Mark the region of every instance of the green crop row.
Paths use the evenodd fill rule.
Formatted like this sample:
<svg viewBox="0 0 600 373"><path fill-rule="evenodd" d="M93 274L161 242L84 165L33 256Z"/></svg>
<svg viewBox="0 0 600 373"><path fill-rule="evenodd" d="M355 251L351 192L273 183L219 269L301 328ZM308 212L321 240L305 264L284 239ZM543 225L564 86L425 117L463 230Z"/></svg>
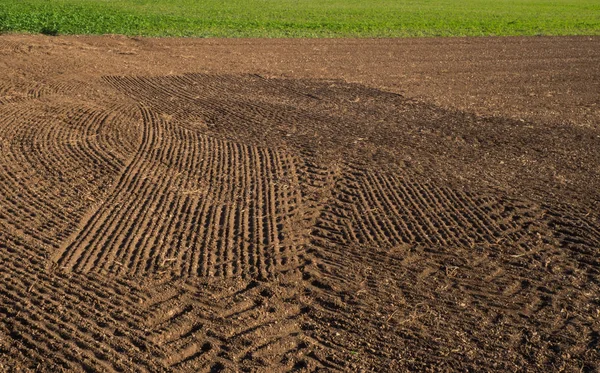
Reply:
<svg viewBox="0 0 600 373"><path fill-rule="evenodd" d="M496 1L482 0L292 0L25 0L0 0L0 32L23 32L53 34L115 34L157 36L236 37L379 37L529 35L600 35L600 0L500 0Z"/></svg>

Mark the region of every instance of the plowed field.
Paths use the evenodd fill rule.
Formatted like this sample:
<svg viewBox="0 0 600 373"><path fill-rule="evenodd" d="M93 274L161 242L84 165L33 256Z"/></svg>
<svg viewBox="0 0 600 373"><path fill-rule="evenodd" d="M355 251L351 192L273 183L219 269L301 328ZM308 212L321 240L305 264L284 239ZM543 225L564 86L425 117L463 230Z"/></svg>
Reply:
<svg viewBox="0 0 600 373"><path fill-rule="evenodd" d="M55 37L0 35L0 371L214 372L223 371L596 371L600 358L600 38L518 38L358 40L238 40L134 39L122 37Z"/></svg>

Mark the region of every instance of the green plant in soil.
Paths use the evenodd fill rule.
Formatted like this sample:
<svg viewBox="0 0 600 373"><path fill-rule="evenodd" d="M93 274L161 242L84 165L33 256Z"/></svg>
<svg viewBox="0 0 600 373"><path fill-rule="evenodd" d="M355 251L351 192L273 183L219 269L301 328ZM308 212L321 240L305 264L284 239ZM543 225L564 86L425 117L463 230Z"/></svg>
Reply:
<svg viewBox="0 0 600 373"><path fill-rule="evenodd" d="M50 34L115 34L157 36L234 37L376 37L534 35L600 35L600 1L596 0L381 0L112 0L0 0L0 32L25 32Z"/></svg>

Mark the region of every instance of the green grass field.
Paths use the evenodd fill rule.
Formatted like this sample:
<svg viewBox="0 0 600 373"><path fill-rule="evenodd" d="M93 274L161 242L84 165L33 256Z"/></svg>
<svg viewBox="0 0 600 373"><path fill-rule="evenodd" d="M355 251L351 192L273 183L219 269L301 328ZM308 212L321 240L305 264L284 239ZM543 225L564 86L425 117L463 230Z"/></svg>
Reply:
<svg viewBox="0 0 600 373"><path fill-rule="evenodd" d="M240 37L381 37L448 36L531 35L600 35L600 0L325 0L0 0L0 32L24 32L54 34L115 34L157 36Z"/></svg>

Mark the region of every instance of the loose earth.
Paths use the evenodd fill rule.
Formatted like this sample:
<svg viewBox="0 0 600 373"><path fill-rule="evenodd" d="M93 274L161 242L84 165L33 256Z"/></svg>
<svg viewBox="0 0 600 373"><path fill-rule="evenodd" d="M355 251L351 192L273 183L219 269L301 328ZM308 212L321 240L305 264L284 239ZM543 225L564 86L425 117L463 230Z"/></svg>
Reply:
<svg viewBox="0 0 600 373"><path fill-rule="evenodd" d="M337 40L151 39L114 36L100 37L1 35L0 44L0 371L106 371L110 372L231 371L594 371L600 363L600 37Z"/></svg>

